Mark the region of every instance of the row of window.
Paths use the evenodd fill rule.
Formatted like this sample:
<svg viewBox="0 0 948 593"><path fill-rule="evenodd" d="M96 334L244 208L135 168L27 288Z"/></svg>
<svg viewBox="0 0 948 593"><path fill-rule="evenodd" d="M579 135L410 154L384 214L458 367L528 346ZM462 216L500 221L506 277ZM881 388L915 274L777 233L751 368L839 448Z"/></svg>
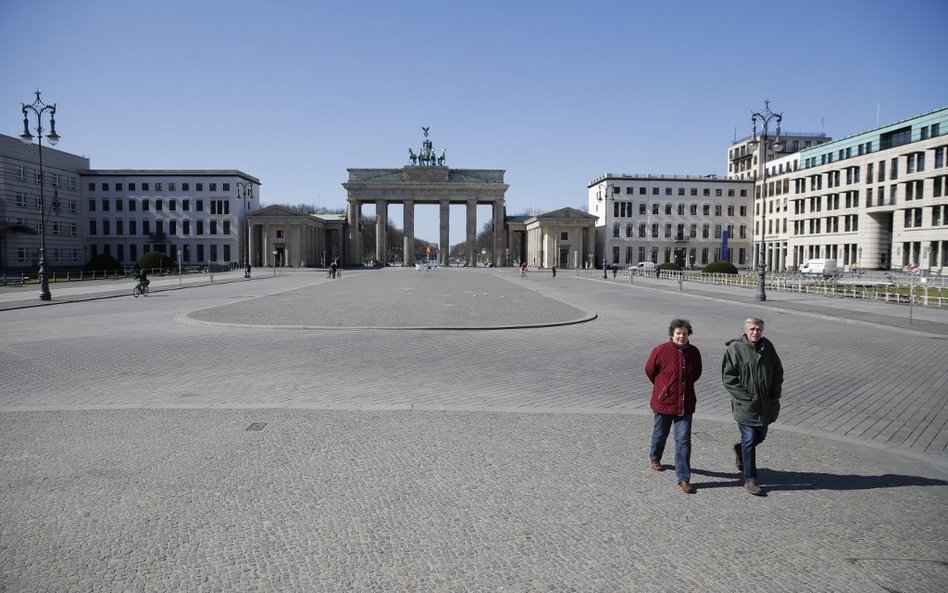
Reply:
<svg viewBox="0 0 948 593"><path fill-rule="evenodd" d="M200 243L193 245L186 243L181 245L159 246L153 249L151 245L147 244L140 245L143 256L153 250L168 254L175 254L174 260L177 261L176 254L180 250L182 264L201 263L231 263L232 250L229 244L220 245L214 244L207 245ZM134 243L128 244L127 249L125 244L107 244L100 245L91 244L91 250L93 257L100 253L114 257L121 262L128 264L136 262L139 258L139 245ZM221 260L217 257L221 255ZM209 257L205 258L206 253Z"/></svg>
<svg viewBox="0 0 948 593"><path fill-rule="evenodd" d="M878 150L885 150L912 143L912 132L911 125L879 135ZM852 147L839 148L835 153L831 151L820 155L807 158L804 162L804 168L810 168L816 166L819 159L819 165L824 165L834 162L834 156L837 161L853 158ZM940 135L940 123L935 123L930 126L922 126L919 131L919 140L926 140ZM858 144L856 148L856 156L864 156L873 152L872 141Z"/></svg>
<svg viewBox="0 0 948 593"><path fill-rule="evenodd" d="M77 186L77 181L75 177L64 176L57 173L51 173L47 172L46 175L50 180L50 185L55 188L61 187L67 190L75 191ZM26 182L28 178L32 177L33 183L38 185L41 179L39 170L26 167L18 164L15 168L15 180L22 182Z"/></svg>
<svg viewBox="0 0 948 593"><path fill-rule="evenodd" d="M926 152L918 151L874 163L867 163L865 183L882 182L886 181L887 173L890 180L899 179L900 159L905 159L905 170L907 175L926 171ZM829 188L841 185L841 171L846 171L846 185L861 183L861 166L851 166L844 169L810 175L794 180L795 189L796 193L805 193L807 189L807 180L809 180L809 191L822 191L824 175ZM933 149L934 162L932 167L936 169L945 167L946 146L941 146Z"/></svg>
<svg viewBox="0 0 948 593"><path fill-rule="evenodd" d="M659 238L660 225L656 222L650 225L651 233L647 223L638 223L638 231L636 235L634 223L626 223L625 228L625 238ZM690 224L688 234L685 235L685 224L677 224L673 233L673 224L664 224L664 238L678 240L693 239L698 237L698 224ZM708 224L702 224L701 238L709 240L712 226ZM713 226L714 232L713 239L721 239L723 227L719 224ZM613 226L612 238L621 238L620 232L621 228L620 223L616 222ZM739 239L747 238L746 225L739 225ZM734 225L727 225L726 229L729 237L734 237Z"/></svg>
<svg viewBox="0 0 948 593"><path fill-rule="evenodd" d="M904 228L919 228L923 226L923 214L924 208L910 208L903 211L903 222ZM931 226L939 226L948 225L948 205L937 205L930 208L931 220Z"/></svg>
<svg viewBox="0 0 948 593"><path fill-rule="evenodd" d="M58 220L48 221L48 227L53 235L60 236L78 236L78 224L62 222ZM38 219L16 218L16 224L30 228L38 234L40 231L40 222Z"/></svg>
<svg viewBox="0 0 948 593"><path fill-rule="evenodd" d="M658 215L663 210L665 215L673 215L673 210L677 210L677 215L684 216L686 212L686 204L679 203L675 209L672 203L664 203L664 209L660 203L651 203L651 214ZM613 204L614 210L613 216L617 218L629 218L634 216L634 209L633 202L627 201L617 201ZM726 205L727 216L734 216L737 210L742 217L747 215L747 206ZM687 209L690 216L698 216L699 204L688 204ZM647 215L649 209L647 204L643 202L638 204L638 215ZM714 206L714 216L719 217L723 215L725 206L718 204ZM712 206L704 203L701 207L702 216L710 216Z"/></svg>
<svg viewBox="0 0 948 593"><path fill-rule="evenodd" d="M153 205L155 211L163 211L166 203L163 199L157 198L152 202L149 198L135 199L129 198L127 202L127 210L131 212L136 211L140 202L142 212L150 211ZM95 212L98 204L103 212L109 211L114 204L114 211L124 211L126 200L119 198L112 200L103 197L99 202L94 198L88 200L88 212ZM226 199L215 199L209 201L211 214L230 215L230 201ZM172 198L167 200L167 210L176 212L179 203L177 199ZM181 199L181 211L191 211L191 199ZM201 199L195 199L195 211L204 212L205 201Z"/></svg>
<svg viewBox="0 0 948 593"><path fill-rule="evenodd" d="M26 208L39 210L40 206L39 196L35 195L31 195L21 192L15 192L15 205L19 208ZM62 211L71 214L78 214L77 200L60 200L60 207ZM53 208L56 198L47 196L47 208Z"/></svg>
<svg viewBox="0 0 948 593"><path fill-rule="evenodd" d="M146 182L141 182L141 191L145 192L152 191L159 192L165 191L167 185L167 191L172 192L178 191L178 182L156 182L152 183ZM102 181L99 185L99 191L105 192L112 191L121 192L126 191L126 185L121 182L110 183ZM129 182L127 185L127 191L132 192L138 191L136 182ZM218 183L213 182L207 184L209 192L216 192L218 187ZM191 191L189 181L180 183L181 191ZM204 183L195 183L194 191L199 192L204 192ZM230 192L230 183L221 183L221 191ZM96 182L89 182L87 186L88 191L96 191Z"/></svg>
<svg viewBox="0 0 948 593"><path fill-rule="evenodd" d="M721 260L723 253L722 247L710 248L681 248L663 247L664 263L674 262L683 267L709 264L713 255L713 261ZM612 259L609 264L621 264L630 265L644 261L649 261L658 264L659 248L642 246L636 248L632 246L626 246L624 253L624 259L620 260L621 251L619 246L612 246ZM735 265L742 266L747 265L747 252L745 248L736 249L736 258ZM637 252L637 257L632 256Z"/></svg>
<svg viewBox="0 0 948 593"><path fill-rule="evenodd" d="M47 248L47 257L51 264L80 264L80 249L76 248L55 248ZM39 259L39 250L25 247L18 247L16 251L16 258L17 264L21 266L28 265L36 266Z"/></svg>
<svg viewBox="0 0 948 593"><path fill-rule="evenodd" d="M729 197L735 197L736 194L742 197L747 197L747 189L741 189L738 191L730 187L725 194ZM724 190L721 188L716 188L714 191L714 197L724 197ZM613 195L620 195L622 187L611 185ZM673 187L664 187L664 196L673 196ZM627 186L625 189L625 195L634 195L634 186ZM685 187L677 187L677 196L686 196ZM657 196L662 194L659 187L655 186L652 189L651 195ZM638 195L647 195L647 188L641 185L638 189ZM703 188L702 192L702 196L707 197L711 196L711 188ZM698 196L698 188L692 187L689 191L688 195L693 196ZM602 198L600 189L598 197Z"/></svg>
<svg viewBox="0 0 948 593"><path fill-rule="evenodd" d="M124 219L114 220L105 219L101 220L89 220L89 236L95 236L100 234L104 236L111 236L114 222L114 236L124 236L126 227ZM152 233L152 220L141 220L141 234L165 236L165 221L155 221L154 233ZM210 220L208 227L208 235L217 235L219 230L221 235L230 235L231 231L230 221L225 220L219 227L217 220ZM138 221L134 220L127 221L128 236L138 236ZM183 220L181 224L181 236L191 236L191 220ZM205 221L198 219L195 223L195 236L205 235ZM168 224L168 234L172 236L178 236L178 221L172 219Z"/></svg>

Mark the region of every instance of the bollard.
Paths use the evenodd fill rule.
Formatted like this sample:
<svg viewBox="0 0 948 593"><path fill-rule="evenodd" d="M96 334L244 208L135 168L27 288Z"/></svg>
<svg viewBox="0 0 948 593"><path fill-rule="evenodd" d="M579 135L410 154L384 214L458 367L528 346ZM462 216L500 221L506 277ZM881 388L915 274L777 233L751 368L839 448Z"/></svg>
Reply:
<svg viewBox="0 0 948 593"><path fill-rule="evenodd" d="M214 273L210 274L210 283L214 284L214 278L213 274Z"/></svg>
<svg viewBox="0 0 948 593"><path fill-rule="evenodd" d="M679 287L679 291L682 292L683 290L683 274L679 273L678 280Z"/></svg>

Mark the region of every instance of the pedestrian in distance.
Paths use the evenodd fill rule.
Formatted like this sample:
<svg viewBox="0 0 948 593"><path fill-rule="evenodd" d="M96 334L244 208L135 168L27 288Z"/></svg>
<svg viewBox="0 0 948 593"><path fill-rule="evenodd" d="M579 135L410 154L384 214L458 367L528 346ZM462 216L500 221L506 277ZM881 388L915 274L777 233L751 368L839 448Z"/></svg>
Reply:
<svg viewBox="0 0 948 593"><path fill-rule="evenodd" d="M523 260L520 265L520 277L522 278L526 278L527 268L527 263Z"/></svg>
<svg viewBox="0 0 948 593"><path fill-rule="evenodd" d="M702 374L702 363L699 349L690 343L692 327L689 321L684 319L673 319L669 326L669 340L653 349L645 365L645 373L653 385L650 406L653 411L653 429L649 453L650 467L658 472L664 470L661 461L668 435L674 427L675 451L675 467L677 483L686 495L696 492L690 482L691 476L690 464L692 419L696 406L695 384Z"/></svg>
<svg viewBox="0 0 948 593"><path fill-rule="evenodd" d="M764 321L754 316L744 321L744 333L741 337L727 342L722 365L722 381L731 398L732 415L738 424L741 440L733 446L736 468L741 472L745 487L753 495L760 496L765 494L759 485L756 461L757 446L765 440L769 425L777 420L780 410L780 401L784 376L782 363L772 343L763 336Z"/></svg>
<svg viewBox="0 0 948 593"><path fill-rule="evenodd" d="M331 262L330 267L330 277L334 279L337 277L338 265L338 259L335 259Z"/></svg>
<svg viewBox="0 0 948 593"><path fill-rule="evenodd" d="M614 279L616 278L618 269L618 266L614 265L612 267L612 274Z"/></svg>
<svg viewBox="0 0 948 593"><path fill-rule="evenodd" d="M245 278L250 280L251 276L251 265L248 261L245 266Z"/></svg>
<svg viewBox="0 0 948 593"><path fill-rule="evenodd" d="M555 265L553 265L551 269L552 269L552 277L555 278L557 273L557 266Z"/></svg>

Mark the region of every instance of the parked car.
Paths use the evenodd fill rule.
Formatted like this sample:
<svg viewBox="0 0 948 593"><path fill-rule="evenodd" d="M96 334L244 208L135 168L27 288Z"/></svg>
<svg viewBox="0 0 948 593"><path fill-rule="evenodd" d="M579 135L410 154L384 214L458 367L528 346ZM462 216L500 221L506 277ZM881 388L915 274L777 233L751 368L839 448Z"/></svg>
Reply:
<svg viewBox="0 0 948 593"><path fill-rule="evenodd" d="M630 270L635 270L647 272L652 272L656 269L656 264L649 261L640 262L635 265L628 268Z"/></svg>

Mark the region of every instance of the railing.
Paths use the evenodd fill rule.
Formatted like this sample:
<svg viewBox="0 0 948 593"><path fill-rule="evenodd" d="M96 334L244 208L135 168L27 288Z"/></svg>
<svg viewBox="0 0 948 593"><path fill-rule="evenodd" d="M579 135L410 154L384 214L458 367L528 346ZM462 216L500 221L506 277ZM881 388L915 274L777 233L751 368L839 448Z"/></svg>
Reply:
<svg viewBox="0 0 948 593"><path fill-rule="evenodd" d="M784 274L768 273L765 282L767 291L788 292L843 298L851 298L897 304L908 304L913 301L915 305L936 308L948 308L948 276L930 276L913 280L909 274L887 273L874 273L866 277L839 276L826 278L808 276L800 274ZM759 277L755 274L707 274L697 271L659 270L658 277L662 279L756 289ZM624 270L623 274L655 278L656 271Z"/></svg>
<svg viewBox="0 0 948 593"><path fill-rule="evenodd" d="M138 268L125 266L120 270L90 271L76 270L54 271L49 272L48 281L52 283L65 282L75 282L95 280L112 280L132 278ZM225 264L214 264L182 266L181 272L186 275L193 274L211 274L232 271L238 268L240 264L232 263ZM21 286L39 284L38 277L35 273L0 273L0 286ZM147 270L149 276L177 275L179 269L175 266L168 268L154 268Z"/></svg>

